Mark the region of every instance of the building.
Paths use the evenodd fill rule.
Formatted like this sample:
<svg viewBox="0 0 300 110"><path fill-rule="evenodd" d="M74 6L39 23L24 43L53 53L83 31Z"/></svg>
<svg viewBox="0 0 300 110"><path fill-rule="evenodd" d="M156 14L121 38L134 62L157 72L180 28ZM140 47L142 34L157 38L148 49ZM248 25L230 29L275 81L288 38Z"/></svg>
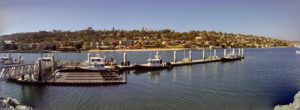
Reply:
<svg viewBox="0 0 300 110"><path fill-rule="evenodd" d="M0 49L3 50L14 50L18 49L18 46L16 42L11 40L3 40L5 41L1 41L0 44Z"/></svg>
<svg viewBox="0 0 300 110"><path fill-rule="evenodd" d="M30 45L28 44L18 44L18 50L31 50Z"/></svg>
<svg viewBox="0 0 300 110"><path fill-rule="evenodd" d="M119 45L128 46L133 46L134 44L134 40L120 40L119 43Z"/></svg>

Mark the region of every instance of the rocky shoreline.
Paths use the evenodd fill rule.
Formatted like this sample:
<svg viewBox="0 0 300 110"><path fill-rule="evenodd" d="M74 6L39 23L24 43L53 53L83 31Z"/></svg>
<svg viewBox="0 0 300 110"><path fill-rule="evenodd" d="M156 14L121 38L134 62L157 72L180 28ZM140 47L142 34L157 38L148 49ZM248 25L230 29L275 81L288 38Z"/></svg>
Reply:
<svg viewBox="0 0 300 110"><path fill-rule="evenodd" d="M33 110L33 108L25 105L21 105L18 100L14 99L15 98L5 97L0 97L0 110Z"/></svg>
<svg viewBox="0 0 300 110"><path fill-rule="evenodd" d="M275 106L274 110L300 110L300 90L294 97L294 102L291 103L287 105L279 105Z"/></svg>

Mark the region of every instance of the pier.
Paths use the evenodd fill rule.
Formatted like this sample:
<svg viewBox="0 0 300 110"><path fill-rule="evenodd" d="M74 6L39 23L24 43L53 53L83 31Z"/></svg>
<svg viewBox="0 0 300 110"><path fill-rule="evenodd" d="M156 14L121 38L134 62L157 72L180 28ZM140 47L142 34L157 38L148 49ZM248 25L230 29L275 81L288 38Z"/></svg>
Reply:
<svg viewBox="0 0 300 110"><path fill-rule="evenodd" d="M82 71L77 71L76 67L72 66L70 66L70 62L68 63L64 62L56 61L54 55L50 56L52 57L48 57L40 58L35 62L32 64L12 65L0 68L1 72L0 75L0 79L2 80L6 80L17 83L21 84L40 85L46 85L69 86L91 86L108 85L125 84L127 81L127 74L123 74L123 76L122 76L115 71Z"/></svg>
<svg viewBox="0 0 300 110"><path fill-rule="evenodd" d="M36 85L46 85L65 86L91 86L108 85L112 85L125 84L127 81L127 74L124 74L124 79L118 74L111 73L89 72L64 72L60 73L59 77L53 77L49 79L46 81L30 81L24 80L10 79L10 81L13 81L21 84Z"/></svg>
<svg viewBox="0 0 300 110"><path fill-rule="evenodd" d="M0 68L0 80L9 79L7 80L22 84L39 85L46 85L69 86L89 86L110 85L127 84L127 72L120 74L122 71L126 71L138 69L135 65L130 64L130 63L127 59L127 53L123 53L123 62L119 65L109 65L112 67L108 70L95 70L83 69L77 66L79 62L70 62L56 61L54 56L52 53L51 57L44 58L40 58L32 64L25 64L11 65ZM238 49L238 53L235 55L235 49L229 49L230 53L229 51L227 55L227 49L224 49L224 56L222 57L217 56L217 53L215 49L214 50L210 49L210 53L208 57L205 53L206 50L202 50L202 55L198 56L203 59L192 59L192 52L190 49L188 57L181 60L177 60L177 53L178 52L174 51L173 55L173 62L168 62L171 67L178 66L198 64L204 63L217 62L223 62L240 60L244 58L244 49Z"/></svg>
<svg viewBox="0 0 300 110"><path fill-rule="evenodd" d="M172 63L171 61L172 66L180 66L187 65L198 64L203 63L216 62L221 61L221 58L217 57L216 52L216 50L214 50L214 54L213 56L209 56L209 59L205 59L205 50L202 50L202 59L198 60L193 60L192 57L192 51L189 51L189 57L184 59L181 61L177 61L177 58L176 51L174 51L174 58Z"/></svg>
<svg viewBox="0 0 300 110"><path fill-rule="evenodd" d="M218 62L229 62L226 60L222 60L222 58L224 58L228 56L228 54L235 54L235 49L229 49L230 52L229 51L227 55L227 51L228 49L224 49L224 56L222 57L217 56L217 52L216 49L212 50L211 48L210 51L210 55L208 56L205 55L206 50L202 50L202 55L199 57L203 59L192 59L192 51L189 51L188 57L181 60L178 60L177 55L177 51L173 51L173 61L170 62L173 67L176 66L180 66L189 65L205 63ZM234 58L230 59L230 61L234 61L244 59L244 49L238 49L238 52ZM134 65L118 65L121 71L131 70L135 70L135 69ZM128 54L124 53L124 57L123 58L124 62L128 62L127 59L127 55ZM146 64L142 64L140 65L144 65ZM213 55L212 53L213 50ZM184 55L185 57L185 52Z"/></svg>

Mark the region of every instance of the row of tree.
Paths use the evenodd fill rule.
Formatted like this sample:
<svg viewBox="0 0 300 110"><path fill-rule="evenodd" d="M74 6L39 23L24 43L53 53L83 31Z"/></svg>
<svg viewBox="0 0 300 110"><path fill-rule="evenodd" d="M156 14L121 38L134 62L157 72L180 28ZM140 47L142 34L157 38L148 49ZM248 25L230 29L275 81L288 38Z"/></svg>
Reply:
<svg viewBox="0 0 300 110"><path fill-rule="evenodd" d="M277 46L289 46L291 41L288 41L252 35L236 34L211 31L198 31L182 32L178 32L171 30L167 29L159 30L128 30L130 31L122 30L95 30L90 27L83 30L76 31L70 32L72 31L63 31L59 30L47 31L32 32L24 33L18 33L9 35L1 36L0 39L8 39L13 40L19 43L35 43L56 44L71 45L81 46L73 43L80 41L80 43L89 42L113 41L125 39L136 40L156 40L160 39L160 41L169 41L180 40L189 41L193 43L191 44L197 45L204 44L208 42L210 46L211 45L219 46L222 45L230 45L234 44L236 45L257 44L255 45L271 44ZM195 38L201 38L201 41L196 41Z"/></svg>

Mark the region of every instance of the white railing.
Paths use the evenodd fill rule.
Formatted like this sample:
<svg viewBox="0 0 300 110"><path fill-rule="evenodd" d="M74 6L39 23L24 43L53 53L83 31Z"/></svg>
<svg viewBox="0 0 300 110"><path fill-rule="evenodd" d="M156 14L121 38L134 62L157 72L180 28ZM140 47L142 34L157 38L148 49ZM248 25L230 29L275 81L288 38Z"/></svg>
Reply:
<svg viewBox="0 0 300 110"><path fill-rule="evenodd" d="M1 67L0 70L0 80L6 79L9 78L15 78L19 77L23 75L28 75L31 77L29 78L35 77L36 77L36 76L39 71L39 64L36 62L32 64L29 64L16 65ZM48 69L52 67L52 62L42 62L42 69Z"/></svg>

